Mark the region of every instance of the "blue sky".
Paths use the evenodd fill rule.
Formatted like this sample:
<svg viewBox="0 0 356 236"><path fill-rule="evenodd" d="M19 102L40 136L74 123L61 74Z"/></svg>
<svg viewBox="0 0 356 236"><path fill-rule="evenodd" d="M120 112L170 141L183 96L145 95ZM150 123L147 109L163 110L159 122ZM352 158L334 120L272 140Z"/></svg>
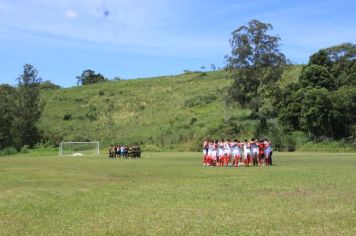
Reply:
<svg viewBox="0 0 356 236"><path fill-rule="evenodd" d="M278 34L282 40L282 50L291 61L297 63L306 63L310 55L319 49L346 42L356 42L356 1L348 0L302 0L298 1L280 0L222 0L216 1L206 0L33 0L0 0L0 52L1 60L0 83L16 84L16 79L22 72L24 63L32 64L39 72L39 76L45 80L49 80L64 87L75 86L76 76L86 69L91 69L109 78L119 77L126 79L178 74L186 70L199 70L202 65L210 69L211 63L219 67L224 67L224 56L230 52L229 40L233 30L253 19L257 19L273 25L273 34Z"/></svg>

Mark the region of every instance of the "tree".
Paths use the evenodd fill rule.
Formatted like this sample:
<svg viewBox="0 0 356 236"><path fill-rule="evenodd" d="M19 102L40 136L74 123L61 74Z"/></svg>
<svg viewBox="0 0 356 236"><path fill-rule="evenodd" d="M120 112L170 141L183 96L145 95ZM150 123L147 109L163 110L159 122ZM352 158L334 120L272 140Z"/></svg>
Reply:
<svg viewBox="0 0 356 236"><path fill-rule="evenodd" d="M347 43L342 44L319 50L319 51L311 56L309 61L308 66L314 65L318 65L324 67L336 80L336 86L339 87L346 85L355 85L356 83L355 77L356 73L356 44Z"/></svg>
<svg viewBox="0 0 356 236"><path fill-rule="evenodd" d="M298 84L289 84L284 90L282 95L281 102L279 105L279 118L282 123L294 130L300 130L300 115L304 98L304 95L306 91L306 89L299 89L299 88Z"/></svg>
<svg viewBox="0 0 356 236"><path fill-rule="evenodd" d="M11 129L15 114L14 113L15 109L16 89L13 87L9 85L3 84L5 85L0 85L0 149L4 149L3 148L12 146L12 141L13 141L11 133Z"/></svg>
<svg viewBox="0 0 356 236"><path fill-rule="evenodd" d="M285 66L287 62L285 55L279 51L280 43L280 37L267 34L268 31L273 29L272 25L261 22L257 20L251 20L247 26L241 26L232 33L232 38L230 41L231 49L231 56L227 56L227 69L231 71L234 82L229 90L229 94L232 99L240 103L241 105L250 107L257 113L260 105L264 102L261 95L268 96L268 94L260 94L269 91L269 95L273 95L268 87L272 88L276 86L276 82L280 80ZM257 99L257 97L262 98L262 99Z"/></svg>
<svg viewBox="0 0 356 236"><path fill-rule="evenodd" d="M333 136L336 138L340 138L347 137L352 135L352 127L356 122L356 91L355 87L349 87L345 86L332 93L331 98L333 109L331 113L332 128Z"/></svg>
<svg viewBox="0 0 356 236"><path fill-rule="evenodd" d="M355 126L356 116L356 44L347 43L319 50L311 56L309 62L303 69L300 75L298 83L286 88L282 93L279 106L279 120L284 124L295 130L301 130L308 134L311 138L316 138L324 136L338 139L352 136L352 130Z"/></svg>
<svg viewBox="0 0 356 236"><path fill-rule="evenodd" d="M300 128L312 137L317 137L324 136L331 137L333 136L332 132L331 121L332 104L330 94L330 92L324 88L313 88L306 91L304 98L301 105L300 122Z"/></svg>
<svg viewBox="0 0 356 236"><path fill-rule="evenodd" d="M42 80L38 75L38 71L31 65L27 64L24 67L23 74L18 77L17 99L15 101L15 114L12 127L13 143L16 148L19 149L24 145L32 146L40 141L41 136L39 131L36 125L42 114L43 106L40 101L40 84Z"/></svg>
<svg viewBox="0 0 356 236"><path fill-rule="evenodd" d="M212 71L216 71L216 66L213 64L212 63L210 67Z"/></svg>
<svg viewBox="0 0 356 236"><path fill-rule="evenodd" d="M318 65L311 64L303 68L299 78L301 86L304 87L316 87L325 88L329 90L335 90L337 86L335 80L333 76L327 69L328 68Z"/></svg>
<svg viewBox="0 0 356 236"><path fill-rule="evenodd" d="M76 77L77 78L77 82L78 86L80 84L85 85L97 83L104 82L108 80L102 75L100 73L96 74L95 71L88 69L89 70L84 70L81 75Z"/></svg>

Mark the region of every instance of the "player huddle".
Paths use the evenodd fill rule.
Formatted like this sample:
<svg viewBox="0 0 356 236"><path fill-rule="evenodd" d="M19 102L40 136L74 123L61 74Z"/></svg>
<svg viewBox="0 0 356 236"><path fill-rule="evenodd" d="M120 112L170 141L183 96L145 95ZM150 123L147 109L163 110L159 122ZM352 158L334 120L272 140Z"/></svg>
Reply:
<svg viewBox="0 0 356 236"><path fill-rule="evenodd" d="M235 166L233 167L244 166L246 167L251 166L257 166L272 165L272 145L271 141L267 139L262 140L258 140L252 139L251 141L245 140L243 143L236 139L232 141L228 139L216 140L206 139L203 144L203 160L204 166Z"/></svg>

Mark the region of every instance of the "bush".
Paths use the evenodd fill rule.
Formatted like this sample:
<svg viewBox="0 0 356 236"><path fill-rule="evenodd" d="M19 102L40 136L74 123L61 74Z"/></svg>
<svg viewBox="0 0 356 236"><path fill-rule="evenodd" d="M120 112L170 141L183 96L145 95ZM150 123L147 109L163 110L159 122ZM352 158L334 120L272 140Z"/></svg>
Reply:
<svg viewBox="0 0 356 236"><path fill-rule="evenodd" d="M41 142L36 144L34 147L36 149L45 149L54 147L54 146L51 142L50 140L42 140Z"/></svg>
<svg viewBox="0 0 356 236"><path fill-rule="evenodd" d="M1 150L0 151L0 156L13 155L18 153L17 149L13 147L8 147L6 148L5 148Z"/></svg>
<svg viewBox="0 0 356 236"><path fill-rule="evenodd" d="M71 120L72 119L72 115L70 114L66 114L63 116L63 120Z"/></svg>
<svg viewBox="0 0 356 236"><path fill-rule="evenodd" d="M161 150L157 145L149 144L145 144L147 145L143 145L141 148L142 151L149 152L160 152Z"/></svg>
<svg viewBox="0 0 356 236"><path fill-rule="evenodd" d="M202 96L202 95L194 97L194 98L187 100L184 102L183 107L193 107L202 105L206 105L213 102L213 101L217 100L218 96L214 94L209 94Z"/></svg>
<svg viewBox="0 0 356 236"><path fill-rule="evenodd" d="M198 118L194 117L192 118L191 119L189 126L190 124L190 126L194 125L197 121L197 119Z"/></svg>
<svg viewBox="0 0 356 236"><path fill-rule="evenodd" d="M25 145L21 148L20 152L23 153L29 153L29 145Z"/></svg>
<svg viewBox="0 0 356 236"><path fill-rule="evenodd" d="M85 116L89 121L93 121L97 120L97 114L95 113L86 113Z"/></svg>

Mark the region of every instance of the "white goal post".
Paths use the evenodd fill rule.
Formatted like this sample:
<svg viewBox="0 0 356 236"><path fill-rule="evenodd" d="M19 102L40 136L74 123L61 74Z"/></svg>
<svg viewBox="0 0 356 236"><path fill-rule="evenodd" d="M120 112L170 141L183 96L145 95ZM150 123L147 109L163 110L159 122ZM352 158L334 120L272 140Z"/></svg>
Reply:
<svg viewBox="0 0 356 236"><path fill-rule="evenodd" d="M61 142L59 146L59 156L74 156L93 155L99 155L100 153L100 146L99 142Z"/></svg>

